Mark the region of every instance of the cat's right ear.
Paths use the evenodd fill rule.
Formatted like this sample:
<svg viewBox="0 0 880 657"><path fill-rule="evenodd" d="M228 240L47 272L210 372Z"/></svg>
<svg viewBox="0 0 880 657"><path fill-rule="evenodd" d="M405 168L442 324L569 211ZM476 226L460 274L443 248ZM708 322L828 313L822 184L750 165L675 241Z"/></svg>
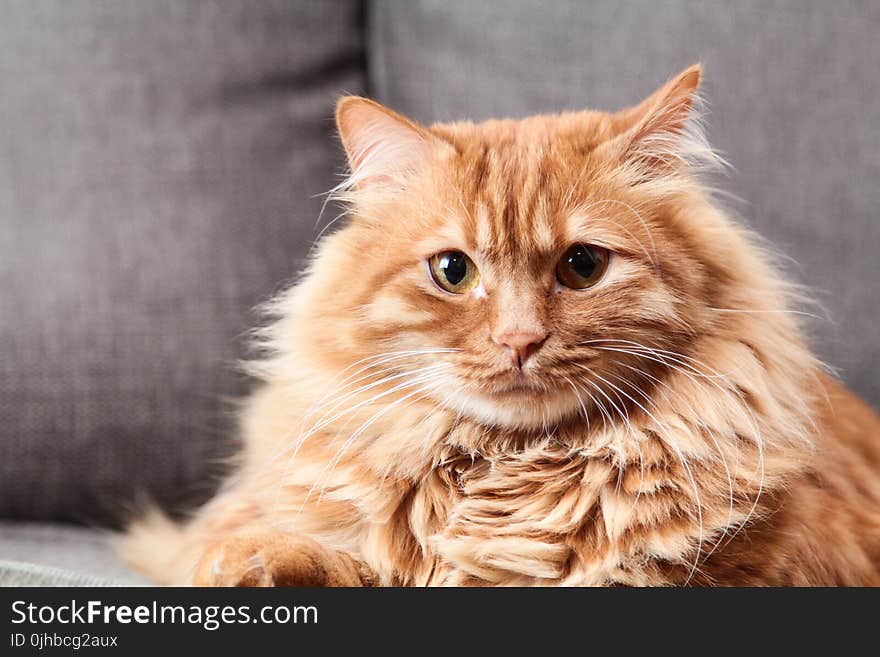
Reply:
<svg viewBox="0 0 880 657"><path fill-rule="evenodd" d="M371 187L398 188L403 186L406 179L439 152L452 150L451 145L412 121L372 100L354 96L346 96L337 101L336 120L339 133L348 158L351 174L348 185L360 189Z"/></svg>

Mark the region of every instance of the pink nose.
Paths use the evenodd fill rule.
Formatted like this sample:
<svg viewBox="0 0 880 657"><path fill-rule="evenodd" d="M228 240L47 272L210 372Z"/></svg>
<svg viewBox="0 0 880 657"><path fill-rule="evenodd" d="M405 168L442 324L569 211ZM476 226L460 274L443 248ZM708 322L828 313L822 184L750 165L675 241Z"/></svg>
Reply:
<svg viewBox="0 0 880 657"><path fill-rule="evenodd" d="M545 342L547 337L546 333L528 332L508 332L494 337L495 342L502 346L508 354L514 367L518 369L522 369L528 359L532 356L542 347Z"/></svg>

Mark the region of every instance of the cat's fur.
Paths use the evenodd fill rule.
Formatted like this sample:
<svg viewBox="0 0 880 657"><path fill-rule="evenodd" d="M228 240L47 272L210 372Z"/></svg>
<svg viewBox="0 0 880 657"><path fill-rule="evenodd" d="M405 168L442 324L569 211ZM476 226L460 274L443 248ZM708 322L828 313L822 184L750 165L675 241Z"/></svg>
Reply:
<svg viewBox="0 0 880 657"><path fill-rule="evenodd" d="M125 555L158 582L206 585L838 585L880 584L880 418L822 369L805 346L793 305L797 299L751 234L719 211L697 179L698 169L714 159L693 125L693 104L701 69L692 66L637 106L611 115L593 111L423 128L366 99L343 98L336 115L353 174L341 192L351 207L346 226L322 239L305 279L273 303L274 323L261 337L268 354L251 368L265 383L245 406L241 466L213 501L180 526L156 514L133 527L124 542ZM604 281L585 291L559 287L553 270L562 252L577 241L604 246L614 254ZM480 288L455 297L436 288L426 270L425 259L448 248L467 252L481 270ZM520 377L498 342L509 331L530 331L547 337Z"/></svg>

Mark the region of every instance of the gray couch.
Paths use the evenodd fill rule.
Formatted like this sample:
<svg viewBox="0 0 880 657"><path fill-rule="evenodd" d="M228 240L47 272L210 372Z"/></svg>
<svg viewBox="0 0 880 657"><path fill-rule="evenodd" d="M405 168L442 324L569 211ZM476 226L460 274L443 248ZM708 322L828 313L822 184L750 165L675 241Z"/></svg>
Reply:
<svg viewBox="0 0 880 657"><path fill-rule="evenodd" d="M815 289L828 317L810 323L815 347L852 387L880 406L880 309L880 215L880 3L789 0L726 2L715 0L473 3L465 0L220 0L188 2L177 0L4 0L0 28L0 347L0 519L0 560L36 563L113 581L138 581L106 552L99 527L112 526L148 498L179 510L210 496L225 457L234 449L232 402L249 388L233 365L246 350L246 331L259 320L252 308L295 276L314 237L323 192L333 186L343 165L331 121L334 99L339 93L366 93L423 121L596 107L613 109L633 102L690 62L705 62L710 137L735 168L721 185L742 199L732 207L792 260L791 275Z"/></svg>

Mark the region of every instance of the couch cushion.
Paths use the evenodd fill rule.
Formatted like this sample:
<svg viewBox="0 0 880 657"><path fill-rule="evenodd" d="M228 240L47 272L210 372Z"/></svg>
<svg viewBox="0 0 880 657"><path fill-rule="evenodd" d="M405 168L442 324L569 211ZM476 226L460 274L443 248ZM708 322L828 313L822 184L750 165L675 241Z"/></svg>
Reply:
<svg viewBox="0 0 880 657"><path fill-rule="evenodd" d="M89 587L115 586L124 584L96 576L84 575L72 571L22 562L0 560L0 587L76 587L80 586Z"/></svg>
<svg viewBox="0 0 880 657"><path fill-rule="evenodd" d="M424 121L512 115L591 107L613 109L634 103L672 74L699 60L706 64L706 94L713 107L708 119L710 137L736 169L721 185L747 201L733 207L781 250L799 263L792 274L815 288L831 319L810 322L819 352L851 386L880 407L880 378L875 374L880 358L880 260L876 252L880 237L880 130L880 38L880 4L848 0L830 3L822 0L730 3L683 0L658 3L617 1L472 3L467 0L388 0L371 4L369 48L371 85L377 98Z"/></svg>
<svg viewBox="0 0 880 657"><path fill-rule="evenodd" d="M110 548L106 532L69 525L55 524L0 522L0 561L5 568L0 567L0 585L20 585L26 583L52 585L97 585L111 582L136 585L146 583L145 579L130 570L118 559Z"/></svg>
<svg viewBox="0 0 880 657"><path fill-rule="evenodd" d="M104 520L129 504L133 491L146 491L169 506L207 493L206 476L228 450L230 401L244 389L232 363L242 354L240 335L256 321L250 309L298 270L314 235L322 192L333 186L340 161L331 121L335 96L343 90L357 93L364 83L361 12L357 1L216 0L193 3L176 0L93 2L22 0L4 5L0 33L0 290L0 517Z"/></svg>

